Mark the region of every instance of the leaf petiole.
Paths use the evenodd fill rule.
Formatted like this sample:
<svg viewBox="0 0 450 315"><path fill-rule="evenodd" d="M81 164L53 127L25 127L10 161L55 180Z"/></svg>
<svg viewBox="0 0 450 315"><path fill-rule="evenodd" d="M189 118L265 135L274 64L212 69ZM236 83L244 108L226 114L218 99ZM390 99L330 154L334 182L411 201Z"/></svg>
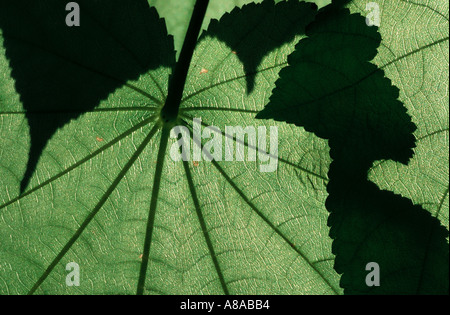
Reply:
<svg viewBox="0 0 450 315"><path fill-rule="evenodd" d="M161 118L164 123L176 121L179 109L188 72L194 51L209 2L209 0L197 0L194 9L186 35L178 61L175 67L174 73L170 76L168 95L166 102L161 111Z"/></svg>

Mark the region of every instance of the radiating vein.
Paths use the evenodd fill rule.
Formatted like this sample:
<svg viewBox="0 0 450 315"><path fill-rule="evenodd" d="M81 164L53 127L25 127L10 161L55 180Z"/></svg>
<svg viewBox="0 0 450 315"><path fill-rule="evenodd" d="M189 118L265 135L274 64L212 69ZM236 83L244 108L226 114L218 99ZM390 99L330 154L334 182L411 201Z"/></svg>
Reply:
<svg viewBox="0 0 450 315"><path fill-rule="evenodd" d="M425 49L427 49L434 46L447 41L449 40L449 39L448 35L447 37L441 39L428 44L418 48L400 56L393 60L385 64L380 66L379 68L382 69L405 58L415 54ZM372 75L373 73L369 74Z"/></svg>
<svg viewBox="0 0 450 315"><path fill-rule="evenodd" d="M185 161L183 161L183 165L185 170L186 175L190 191L194 204L198 219L206 242L218 276L223 290L226 295L229 295L229 291L225 282L222 270L221 269L207 228L201 209L195 186L193 182L192 175L190 171L188 163Z"/></svg>
<svg viewBox="0 0 450 315"><path fill-rule="evenodd" d="M155 78L150 71L148 74L151 79L155 85L159 92L162 100L160 104L161 106L166 100L166 96L160 84Z"/></svg>
<svg viewBox="0 0 450 315"><path fill-rule="evenodd" d="M197 91L183 98L181 102L181 105L185 102L193 97L211 89L237 80L256 75L257 74L267 71L280 67L287 65L287 62L282 62L284 63L277 64L251 73L247 73L243 75L233 78L218 82L207 87L200 89Z"/></svg>
<svg viewBox="0 0 450 315"><path fill-rule="evenodd" d="M214 159L211 163L214 165L214 166L232 187L250 208L271 228L277 235L281 237L286 244L292 249L308 264L310 268L314 270L320 277L330 288L334 293L334 294L338 295L338 292L331 284L317 267L282 233L255 205L240 189Z"/></svg>
<svg viewBox="0 0 450 315"><path fill-rule="evenodd" d="M28 294L30 295L34 293L37 289L45 280L55 267L70 249L99 211L119 184L129 170L144 150L153 137L156 133L160 126L155 125L143 141L139 146L130 159L125 165L94 208L86 218L71 238L66 244L42 275L31 289Z"/></svg>
<svg viewBox="0 0 450 315"><path fill-rule="evenodd" d="M271 229L279 236L280 236L287 245L291 248L312 268L333 291L335 294L339 294L336 290L331 284L325 277L320 270L316 268L312 262L274 225L255 205L233 181L223 169L215 160L211 162L214 166L244 201Z"/></svg>
<svg viewBox="0 0 450 315"><path fill-rule="evenodd" d="M126 83L123 85L131 89L148 98L154 102L159 105L162 105L163 103L164 102L154 97L150 94L143 90L129 83Z"/></svg>
<svg viewBox="0 0 450 315"><path fill-rule="evenodd" d="M441 199L439 203L438 208L434 216L437 217L439 216L441 211L446 198L447 198L447 197L449 193L449 186L448 184L442 198Z"/></svg>
<svg viewBox="0 0 450 315"><path fill-rule="evenodd" d="M137 295L143 295L145 286L145 282L148 265L153 233L155 217L161 181L161 177L163 168L170 130L167 126L163 126L162 132L158 154L153 186L149 214L147 222L145 239L144 242L144 246L138 283L137 288Z"/></svg>
<svg viewBox="0 0 450 315"><path fill-rule="evenodd" d="M181 114L182 113L192 111L217 111L234 112L247 113L251 113L256 114L260 112L257 110L253 110L236 108L216 107L205 107L201 106L203 107L184 108L180 109Z"/></svg>
<svg viewBox="0 0 450 315"><path fill-rule="evenodd" d="M400 0L401 2L413 4L419 6L426 8L442 17L446 20L448 21L449 20L448 17L444 15L435 9L431 7L427 4L423 4L411 1L404 0Z"/></svg>
<svg viewBox="0 0 450 315"><path fill-rule="evenodd" d="M331 284L317 267L300 250L284 235L280 229L271 222L256 206L245 194L233 181L219 164L214 160L212 156L207 157L211 159L211 163L219 172L231 186L245 203L268 225L276 234L282 238L284 242L300 256L321 278L331 289L338 296L338 292ZM203 144L199 143L199 139L195 139L191 132L191 138L195 145L201 148ZM206 151L205 154L209 155L209 152Z"/></svg>
<svg viewBox="0 0 450 315"><path fill-rule="evenodd" d="M157 110L157 107L151 106L135 106L131 107L127 107L105 108L98 108L86 111L82 110L48 110L36 111L32 110L12 111L0 112L0 116L5 115L14 115L37 114L63 114L76 113L83 114L87 113L104 112L117 112L140 111L153 111Z"/></svg>
<svg viewBox="0 0 450 315"><path fill-rule="evenodd" d="M449 130L449 128L445 128L445 129L435 131L418 138L417 137L417 141L420 141L429 137L431 137L438 134L446 132L450 131Z"/></svg>
<svg viewBox="0 0 450 315"><path fill-rule="evenodd" d="M341 93L353 88L374 75L385 68L399 61L423 50L429 48L438 44L449 40L449 37L447 37L421 47L403 55L379 67L357 80L343 87L330 92L325 94L320 97L302 103L298 103L297 106L303 106L307 105L329 98L336 95L336 94ZM334 70L336 69L331 69Z"/></svg>
<svg viewBox="0 0 450 315"><path fill-rule="evenodd" d="M139 129L154 121L155 116L151 116L135 126L131 128L100 148L66 169L33 188L25 192L24 193L0 206L0 210L20 200L38 190L60 178L103 152L119 142L133 133Z"/></svg>
<svg viewBox="0 0 450 315"><path fill-rule="evenodd" d="M445 38L441 39L434 42L421 47L408 53L401 56L381 66L377 69L353 84L336 91L332 92L331 95L326 94L323 98L328 97L334 94L353 87L371 76L382 69L400 60L423 50L431 47L438 44L449 40L449 36ZM201 89L189 95L182 99L182 104L189 99L206 91L215 87L232 82L236 80L255 75L255 74L259 73L279 67L289 64L285 61L284 63L278 64L258 71L254 73L248 73L244 75L233 78L216 83L209 86Z"/></svg>
<svg viewBox="0 0 450 315"><path fill-rule="evenodd" d="M226 137L233 140L236 144L237 143L241 144L245 146L249 149L255 150L263 153L268 156L272 158L276 158L279 161L289 165L300 170L301 171L325 181L326 182L330 181L329 180L328 178L319 174L313 172L294 163L283 158L276 156L271 155L269 152L265 152L252 145L249 145L247 141L241 141L230 135L225 134L222 130L216 130L221 132L223 137ZM194 118L187 115L182 115L183 118L190 120ZM201 125L208 128L208 124L203 121L200 121ZM192 129L192 124L187 123L184 119L183 122Z"/></svg>

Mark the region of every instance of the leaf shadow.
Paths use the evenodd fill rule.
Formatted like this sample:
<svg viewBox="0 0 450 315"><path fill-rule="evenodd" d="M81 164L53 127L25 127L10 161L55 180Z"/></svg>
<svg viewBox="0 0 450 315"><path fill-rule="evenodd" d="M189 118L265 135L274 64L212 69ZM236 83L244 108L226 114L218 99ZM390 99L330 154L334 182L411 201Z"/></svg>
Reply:
<svg viewBox="0 0 450 315"><path fill-rule="evenodd" d="M254 89L257 70L264 57L284 44L294 40L295 36L304 34L305 28L313 20L318 8L315 3L305 2L297 0L288 0L280 2L276 4L273 0L266 0L259 4L253 3L245 5L241 8L235 8L229 13L224 14L219 20L211 20L208 30L201 35L200 40L206 36L215 37L226 44L239 59L242 62L246 76L246 84L247 94L250 94Z"/></svg>
<svg viewBox="0 0 450 315"><path fill-rule="evenodd" d="M68 2L55 0L40 0L36 1L18 0L0 1L0 28L3 34L6 56L9 61L16 90L19 94L29 126L31 141L28 161L25 173L20 185L21 194L25 191L34 172L40 157L48 141L57 130L84 113L91 111L110 94L130 80L135 80L148 71L163 66L172 66L175 61L175 55L173 47L160 39L168 36L163 19L159 19L157 12L144 0L129 1L125 0L106 1L77 0L80 10L80 26L66 26L66 17L70 12L65 10Z"/></svg>
<svg viewBox="0 0 450 315"><path fill-rule="evenodd" d="M383 71L370 62L376 55L382 39L376 27L368 27L363 16L354 14L338 5L348 1L339 1L320 10L315 21L308 26L306 32L307 38L300 41L295 51L288 59L289 65L280 72L280 78L268 105L256 117L263 119L273 119L297 125L329 141L332 163L329 170L328 197L325 205L330 213L328 223L333 241L332 250L335 255L335 270L342 275L340 284L346 294L449 294L449 273L448 232L438 219L420 205L414 205L411 200L379 188L368 180L368 172L375 161L386 159L408 164L414 153L416 127L403 104L399 100L399 91L385 75ZM366 280L369 273L365 267L372 262L377 263L380 269L380 285L370 286Z"/></svg>

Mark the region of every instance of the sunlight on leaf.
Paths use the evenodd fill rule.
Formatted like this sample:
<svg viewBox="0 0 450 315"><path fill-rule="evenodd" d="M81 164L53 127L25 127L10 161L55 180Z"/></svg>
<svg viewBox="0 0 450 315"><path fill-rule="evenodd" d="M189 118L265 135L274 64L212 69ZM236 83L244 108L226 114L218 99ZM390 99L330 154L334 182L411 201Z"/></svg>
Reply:
<svg viewBox="0 0 450 315"><path fill-rule="evenodd" d="M406 166L413 155L415 126L399 98L399 91L384 75L384 71L368 61L375 57L381 38L376 27L368 26L366 18L358 14L353 14L337 5L323 8L306 32L308 38L302 40L288 59L289 66L282 70L268 105L257 117L274 119L302 126L324 139L329 139L330 154L333 159L328 175L330 181L327 186L328 196L326 203L330 216L328 223L331 228L330 235L333 239L333 252L336 256L335 270L342 275L340 284L346 294L440 294L448 292L448 232L437 219L419 205L415 205L408 199L384 190L380 190L371 182L367 180L367 174L373 162L382 159L394 160ZM369 287L365 281L366 265L376 263L383 273L381 286Z"/></svg>
<svg viewBox="0 0 450 315"><path fill-rule="evenodd" d="M180 149L170 130L174 122L164 123L159 115L168 95L168 84L192 11L194 0L81 1L81 28L68 28L64 22L67 10L55 0L9 0L0 2L0 294L137 294L216 294L317 294L374 293L364 285L365 263L374 254L385 253L380 262L383 266L403 248L414 269L428 244L437 244L423 260L423 287L416 288L416 275L400 282L419 293L432 291L428 283L439 283L438 293L449 289L440 268L448 262L447 231L438 224L448 225L448 144L448 79L441 64L448 66L448 3L440 1L381 0L381 28L370 30L360 42L345 41L339 52L333 52L344 37L325 34L309 26L317 17L316 5L295 0L282 1L212 0L191 62L177 122L188 131L187 141L191 154L208 145L210 138L195 139L194 130L213 126L225 152L227 141L233 149L232 160L206 160L213 153L207 152L198 160L175 161L171 153ZM314 131L307 120L297 126L283 122L300 113L286 111L279 121L255 118L270 102L279 85L305 42L310 42L310 57L318 62L344 59L359 74L379 73L372 82L378 88L372 93L390 107L363 108L376 134L367 131L362 121L360 132L372 145L358 151L367 153L336 161L337 146L353 154L354 150L344 139L358 146L367 144L356 135L347 138L340 125L327 124ZM249 136L239 139L224 133L228 126L270 131L276 126L278 147L275 168L268 172L261 171L274 148L267 135L265 150L258 150ZM319 98L334 92L346 80L334 78L329 69L306 67L320 78L294 86L297 100L307 88L315 88L314 95ZM336 1L358 15L354 34L362 31L367 0ZM77 262L81 271L80 286L66 286L67 264ZM360 156L365 167L342 174L341 170L354 162ZM329 113L329 119L349 121L357 109L349 107L341 118ZM349 188L355 176L368 173L371 181ZM390 277L384 292L399 291L394 277ZM345 21L331 21L331 33L339 33ZM236 159L238 146L243 148L243 162ZM412 229L425 222L424 235ZM40 149L33 152L33 143L40 136ZM394 107L392 119L382 119ZM35 155L31 172L29 154ZM360 45L360 56L351 45ZM406 266L391 265L389 271ZM365 208L366 200L377 200ZM344 104L332 101L331 107ZM329 1L317 1L320 7Z"/></svg>
<svg viewBox="0 0 450 315"><path fill-rule="evenodd" d="M339 294L338 276L334 270L324 204L327 166L329 162L326 142L297 129L278 124L280 160L276 173L259 173L261 161L207 162L190 163L174 162L160 145L168 135L160 132L157 110L126 109L130 103L147 104L150 100L139 91L144 91L157 101L150 106L160 107L167 92L168 68L162 67L150 72L120 88L99 103L98 110L86 113L57 131L44 151L27 193L19 196L19 184L26 160L24 156L15 158L20 150L27 152L29 141L24 116L6 113L12 110L23 111L2 50L2 69L7 69L1 94L7 103L1 107L2 149L2 181L0 219L2 247L0 251L0 288L5 293L27 293L33 286L38 294L86 294L99 293L132 294L136 292L141 263L148 258L148 267L144 293L185 294L206 293L282 294ZM189 74L180 114L186 125L192 124L191 118L202 117L204 124L254 126L274 126L254 119L255 114L267 103L270 91L295 44L303 35L301 26L297 35L263 58L256 71L254 92L246 96L246 74L239 59L227 45L206 33L197 47ZM79 263L82 272L81 287L65 286L65 265L71 261ZM145 233L151 228L149 258L142 252ZM310 6L298 3L298 7L312 21L314 13ZM297 21L304 27L308 21ZM174 144L173 139L169 139L168 147ZM158 43L166 48L170 44Z"/></svg>

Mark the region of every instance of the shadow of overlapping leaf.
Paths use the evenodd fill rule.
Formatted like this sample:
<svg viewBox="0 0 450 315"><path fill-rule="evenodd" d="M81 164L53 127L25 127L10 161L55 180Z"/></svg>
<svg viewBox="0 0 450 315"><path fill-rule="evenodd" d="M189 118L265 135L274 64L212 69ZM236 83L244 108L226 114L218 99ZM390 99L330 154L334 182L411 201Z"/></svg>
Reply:
<svg viewBox="0 0 450 315"><path fill-rule="evenodd" d="M328 224L331 228L330 235L333 240L333 252L336 256L335 270L342 275L341 284L347 294L448 294L448 271L449 259L447 238L448 232L435 217L419 205L415 205L408 199L387 191L381 190L367 179L368 172L374 161L389 159L405 164L412 158L416 140L413 134L416 128L402 103L398 100L399 92L384 75L384 71L369 62L375 57L382 38L375 27L367 27L364 16L352 14L338 5L349 1L341 1L322 10L314 22L306 28L308 38L301 41L289 59L290 66L281 71L279 80L269 103L257 118L271 118L300 126L322 138L329 140L330 154L333 160L328 174L330 179L327 188L329 195L326 205L330 213ZM376 261L381 271L381 286L367 286L366 281L366 264Z"/></svg>
<svg viewBox="0 0 450 315"><path fill-rule="evenodd" d="M43 263L33 263L37 269L29 293L33 293L39 288L40 292L49 292L41 285L54 270L89 226L95 225L94 219L149 142L162 126L158 122L137 149L132 140L126 142L131 148L128 152L120 154L111 151L109 168L117 159L129 159L123 164L112 165L112 172L119 166L119 171L110 178L100 169L94 170L87 181L95 181L97 175L102 179L92 184L94 192L90 189L84 197L93 205L82 209L74 207L72 203L71 178L64 178L63 188L57 186L56 180L73 171L81 174L82 165L87 164L116 144L123 148L121 141L142 127L154 123L165 96L167 84L166 71L158 78L153 79L150 69L173 66L173 48L168 44L164 26L154 11L150 11L143 1L131 4L136 12L120 1L80 1L81 12L81 28L69 28L64 24L66 12L62 3L38 1L30 5L24 1L2 3L0 21L3 42L9 63L4 70L8 75L11 68L11 75L25 112L1 112L6 116L14 114L13 118L25 113L31 132L31 150L26 173L20 185L22 194L11 198L8 192L0 209L5 212L26 200L42 189L50 188L60 194L66 193L63 207L56 214L63 216L73 214L80 217L81 223L59 232L38 202L46 202L43 197L31 206L33 210L39 211L40 216L33 216L30 220L42 218L42 221L32 226L25 237L38 241L43 241L34 233L41 233L55 248L57 255L47 254ZM90 128L90 115L81 115L88 112L98 112L97 117L104 111L113 112L104 121L112 135L100 148L93 148L89 145L96 140L94 135L69 147L74 150L82 149L63 163L55 159L56 166L41 178L36 175L34 179L37 184L24 192L45 144L53 134L68 136L66 131L77 127ZM297 32L302 35L305 25L314 18L315 6L291 0L289 6L281 5L275 6L274 1L267 1L261 14L273 9L282 17L290 16L292 20L297 18ZM22 245L13 241L14 237L7 231L1 236L9 235L10 247L5 247L4 253L17 252ZM115 127L119 114L133 126L123 131L123 126ZM147 108L145 102L153 96L146 92L147 88L161 97L153 101L154 107ZM152 199L152 209L156 210L157 190L152 185L148 194ZM127 97L133 92L139 93L143 103L124 104L129 99L135 101L137 97ZM261 57L278 48L274 46L261 52L253 48L254 53ZM140 89L129 83L143 73L147 74L139 79ZM27 243L20 257L24 257L34 248ZM41 13L45 17L34 29L29 17L39 21ZM308 19L303 20L291 15L302 11ZM283 64L271 65L273 77ZM140 273L133 276L145 282L145 274ZM41 158L49 158L53 152L50 148ZM43 32L45 40L41 43L36 33ZM237 81L245 80L247 73L233 79ZM123 84L135 91L125 89L128 94L119 89ZM68 123L79 117L83 124ZM106 178L107 189L98 189ZM162 163L157 163L156 170L162 172ZM77 178L76 189L84 189ZM144 61L136 63L136 56L142 56ZM164 158L164 152L158 155L157 162ZM111 95L115 101L103 100ZM34 80L35 75L41 75L41 80ZM149 22L138 19L141 14ZM44 169L54 162L42 164ZM13 233L23 233L18 227ZM237 71L241 72L242 68L235 64ZM139 117L141 108L146 113ZM49 141L49 146L59 141ZM280 57L280 61L286 56L285 52ZM292 33L286 39L293 40ZM128 232L119 229L119 234ZM148 285L147 290L155 289ZM121 203L127 200L115 200ZM152 78L154 85L150 87ZM58 225L67 223L60 221Z"/></svg>
<svg viewBox="0 0 450 315"><path fill-rule="evenodd" d="M336 256L335 270L343 274L341 284L348 293L448 293L448 258L447 231L427 212L407 199L379 189L367 180L367 171L374 160L392 159L406 164L412 155L414 125L402 104L398 100L398 89L392 86L382 71L368 62L373 58L381 39L375 29L366 28L363 17L351 15L346 11L328 8L322 11L316 22L309 27L306 39L299 44L289 60L290 67L281 73L281 79L270 104L258 118L272 118L301 126L321 137L329 140L333 161L329 173L327 208L330 212L330 236L334 239L333 252ZM13 0L0 2L0 21L6 52L30 128L31 142L30 155L26 172L21 184L21 192L25 190L47 142L57 130L83 113L97 110L96 105L117 89L152 69L173 66L175 54L161 55L162 51L173 51L173 47L160 47L154 43L165 43L166 32L153 32L164 28L154 9L150 9L145 1L79 1L83 14L80 28L65 27L65 2L55 0L37 1ZM255 87L257 68L264 57L303 32L306 21L313 18L314 5L291 0L274 6L273 0L259 5L250 5L224 16L221 22L212 22L208 34L226 43L243 64L248 95ZM364 282L367 272L364 267L370 260L379 263L382 271L382 287L369 289ZM246 33L257 29L258 36L246 37ZM144 97L151 97L143 89L134 89ZM200 213L200 204L197 199L196 210ZM245 195L244 202L251 204Z"/></svg>
<svg viewBox="0 0 450 315"><path fill-rule="evenodd" d="M208 29L208 35L213 36L226 43L232 50L243 64L247 82L247 93L251 93L254 89L255 77L257 69L264 57L284 44L293 40L295 36L304 32L305 24L309 23L312 17L308 6L312 11L317 10L317 5L313 3L304 3L300 4L296 1L289 1L281 2L276 5L271 1L265 1L258 5L251 4L243 7L242 9L233 11L224 15L220 20L213 20ZM249 45L253 49L248 49ZM248 36L251 32L252 36Z"/></svg>
<svg viewBox="0 0 450 315"><path fill-rule="evenodd" d="M70 27L66 26L66 16L69 12L65 8L67 2L55 0L38 1L8 0L0 2L0 28L3 32L6 55L10 62L16 89L20 95L30 129L31 143L27 168L21 183L21 193L27 188L30 179L34 172L40 156L48 141L57 130L83 113L95 110L100 101L131 80L136 80L140 75L163 66L172 67L175 61L175 55L162 55L162 51L173 51L173 47L160 47L161 43L166 43L163 39L168 36L163 21L159 19L155 9L149 7L145 0L133 1L119 0L109 1L101 0L97 1L83 0L77 1L82 12L80 26Z"/></svg>

